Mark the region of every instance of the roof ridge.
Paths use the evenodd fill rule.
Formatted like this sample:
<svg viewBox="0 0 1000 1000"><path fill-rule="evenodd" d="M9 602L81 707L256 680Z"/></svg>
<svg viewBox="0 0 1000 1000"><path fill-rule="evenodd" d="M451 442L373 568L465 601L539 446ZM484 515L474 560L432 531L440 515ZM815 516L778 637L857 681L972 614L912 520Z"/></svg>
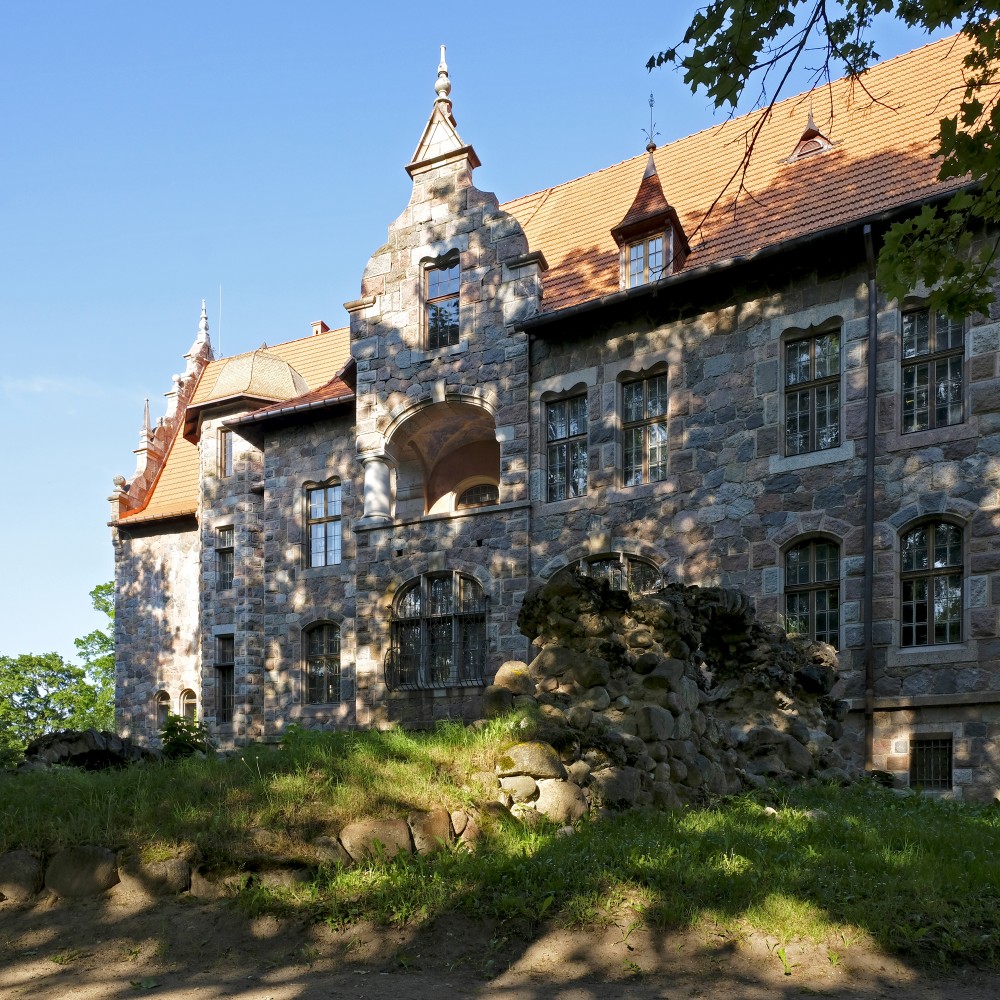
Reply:
<svg viewBox="0 0 1000 1000"><path fill-rule="evenodd" d="M329 329L318 334L313 333L272 344L268 344L227 356L221 356L215 359L216 363L222 361L229 361L257 353L262 350L269 352L285 346L303 341L307 341L319 336L327 336L333 334L349 333L350 327L346 325L340 327Z"/></svg>
<svg viewBox="0 0 1000 1000"><path fill-rule="evenodd" d="M537 196L548 195L559 189L619 168L634 161L644 159L648 154L643 152L578 176L516 197L501 203L500 208L507 211L510 206ZM656 152L660 153L678 144L735 124L752 116L766 113L769 109L765 106L744 112L737 117L730 117L694 132L690 132L658 147ZM874 71L880 71L894 63L914 57L927 49L949 43L954 45L963 33L957 32L944 38L927 42L923 45L878 62L866 69L864 76ZM848 82L852 79L849 75L843 75L787 97L770 107L771 115L791 102L798 102L814 93L836 85Z"/></svg>

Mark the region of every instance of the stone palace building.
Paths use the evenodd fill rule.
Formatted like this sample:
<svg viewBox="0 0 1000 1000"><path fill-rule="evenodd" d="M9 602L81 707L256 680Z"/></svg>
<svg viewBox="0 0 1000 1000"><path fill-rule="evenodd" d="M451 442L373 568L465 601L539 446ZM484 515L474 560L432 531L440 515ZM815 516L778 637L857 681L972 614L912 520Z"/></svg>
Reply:
<svg viewBox="0 0 1000 1000"><path fill-rule="evenodd" d="M728 122L578 179L501 204L473 183L479 157L457 132L443 52L431 113L409 165L411 197L365 264L345 328L315 322L309 334L229 358L214 358L206 315L155 426L147 411L132 479L117 478L111 502L116 564L116 703L121 731L152 740L168 711L198 716L224 745L279 738L285 727L350 728L478 716L485 688L503 661L533 656L515 621L527 588L569 567L638 593L669 582L725 585L747 592L761 618L836 646L842 663L838 693L850 703L845 739L856 760L944 794L983 798L1000 788L1000 371L1000 327L993 316L948 317L928 309L925 288L897 302L880 293L876 256L886 227L962 184L937 180L936 129L962 82L961 54L952 38L871 68L862 88L848 80L777 104L762 126L741 188L734 186L752 116Z"/></svg>

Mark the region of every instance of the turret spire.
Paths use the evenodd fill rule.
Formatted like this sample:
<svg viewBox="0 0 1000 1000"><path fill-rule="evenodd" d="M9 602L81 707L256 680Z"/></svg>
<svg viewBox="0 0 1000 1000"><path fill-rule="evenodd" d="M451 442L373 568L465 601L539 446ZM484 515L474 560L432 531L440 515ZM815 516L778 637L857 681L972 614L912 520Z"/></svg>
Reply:
<svg viewBox="0 0 1000 1000"><path fill-rule="evenodd" d="M443 43L440 47L440 58L435 85L435 91L437 95L436 103L443 105L446 114L451 115L452 105L450 100L451 84L446 61L446 47Z"/></svg>

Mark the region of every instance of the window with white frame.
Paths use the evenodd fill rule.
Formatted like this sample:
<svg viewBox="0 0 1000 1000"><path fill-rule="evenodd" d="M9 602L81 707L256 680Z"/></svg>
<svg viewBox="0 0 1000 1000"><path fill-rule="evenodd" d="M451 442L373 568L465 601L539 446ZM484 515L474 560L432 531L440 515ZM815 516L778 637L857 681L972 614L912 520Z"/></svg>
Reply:
<svg viewBox="0 0 1000 1000"><path fill-rule="evenodd" d="M944 520L922 524L904 534L901 540L901 646L909 647L962 642L963 582L962 529Z"/></svg>
<svg viewBox="0 0 1000 1000"><path fill-rule="evenodd" d="M816 539L803 542L792 547L785 553L785 627L787 632L839 647L840 562L840 547L831 541Z"/></svg>
<svg viewBox="0 0 1000 1000"><path fill-rule="evenodd" d="M487 601L481 585L472 578L456 572L425 574L403 586L393 603L391 625L391 650L386 662L386 684L391 689L426 689L483 684L487 650Z"/></svg>
<svg viewBox="0 0 1000 1000"><path fill-rule="evenodd" d="M457 498L455 505L457 509L493 505L497 504L499 500L499 489L497 484L484 482L470 486L462 491Z"/></svg>
<svg viewBox="0 0 1000 1000"><path fill-rule="evenodd" d="M902 395L902 432L908 433L961 423L963 419L964 321L951 319L944 313L921 309L904 312L902 319L901 383Z"/></svg>
<svg viewBox="0 0 1000 1000"><path fill-rule="evenodd" d="M839 329L787 341L785 345L785 449L788 456L836 448L841 442L840 393L841 349Z"/></svg>
<svg viewBox="0 0 1000 1000"><path fill-rule="evenodd" d="M432 350L458 344L460 338L459 305L460 279L460 264L456 262L426 269L425 275L426 285L426 305L427 349Z"/></svg>
<svg viewBox="0 0 1000 1000"><path fill-rule="evenodd" d="M663 232L629 244L627 248L627 262L628 266L627 287L636 287L657 281L663 275L666 264L665 253L669 251L669 239L665 239Z"/></svg>
<svg viewBox="0 0 1000 1000"><path fill-rule="evenodd" d="M187 689L181 693L180 701L181 713L182 717L190 721L195 721L197 713L197 696L193 690Z"/></svg>
<svg viewBox="0 0 1000 1000"><path fill-rule="evenodd" d="M551 502L584 495L587 491L588 465L588 431L587 398L585 394L551 402L546 404L547 478L547 500Z"/></svg>
<svg viewBox="0 0 1000 1000"><path fill-rule="evenodd" d="M323 623L310 628L305 634L307 655L306 670L305 701L310 704L332 704L339 703L341 699L341 640L339 626L329 623Z"/></svg>
<svg viewBox="0 0 1000 1000"><path fill-rule="evenodd" d="M218 432L217 442L218 446L218 473L220 477L232 476L234 471L233 431L222 427Z"/></svg>
<svg viewBox="0 0 1000 1000"><path fill-rule="evenodd" d="M159 691L155 698L155 706L156 728L162 731L168 720L170 705L169 694L165 691Z"/></svg>
<svg viewBox="0 0 1000 1000"><path fill-rule="evenodd" d="M315 568L340 564L342 556L342 485L337 481L332 481L326 484L315 486L310 485L306 487L307 521L307 531L309 539L308 565Z"/></svg>
<svg viewBox="0 0 1000 1000"><path fill-rule="evenodd" d="M667 476L667 429L668 377L664 374L634 381L626 382L622 385L622 405L623 457L622 477L623 485L630 486L663 481Z"/></svg>

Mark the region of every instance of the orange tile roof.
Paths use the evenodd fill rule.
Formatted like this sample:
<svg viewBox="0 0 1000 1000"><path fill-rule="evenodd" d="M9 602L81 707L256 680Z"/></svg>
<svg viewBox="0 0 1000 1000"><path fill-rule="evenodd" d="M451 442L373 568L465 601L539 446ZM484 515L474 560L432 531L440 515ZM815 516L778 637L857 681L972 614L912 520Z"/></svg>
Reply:
<svg viewBox="0 0 1000 1000"><path fill-rule="evenodd" d="M200 465L198 446L183 438L183 419L178 421L178 428L160 473L150 492L147 502L142 508L122 515L120 523L139 523L195 514L198 506ZM350 361L350 344L349 327L324 332L266 348L268 352L277 356L293 367L305 380L306 384L318 391L331 383ZM222 358L210 363L202 374L190 405L206 401L210 396L220 373L231 358Z"/></svg>
<svg viewBox="0 0 1000 1000"><path fill-rule="evenodd" d="M745 190L735 202L732 185L706 220L706 213L740 167L747 131L759 115L750 114L676 141L655 151L656 166L667 199L676 209L692 246L685 269L752 254L770 246L925 199L957 187L957 181L937 181L938 160L932 159L940 119L956 109L963 83L961 60L966 49L962 39L948 38L872 67L858 84L844 78L812 92L812 106L818 127L834 144L831 150L789 162L807 124L811 98L802 94L777 104L757 139L744 182ZM553 311L618 291L618 251L610 232L626 214L639 187L647 159L646 153L598 172L510 201L501 207L522 222L531 250L543 251L549 267L543 278L543 310Z"/></svg>

